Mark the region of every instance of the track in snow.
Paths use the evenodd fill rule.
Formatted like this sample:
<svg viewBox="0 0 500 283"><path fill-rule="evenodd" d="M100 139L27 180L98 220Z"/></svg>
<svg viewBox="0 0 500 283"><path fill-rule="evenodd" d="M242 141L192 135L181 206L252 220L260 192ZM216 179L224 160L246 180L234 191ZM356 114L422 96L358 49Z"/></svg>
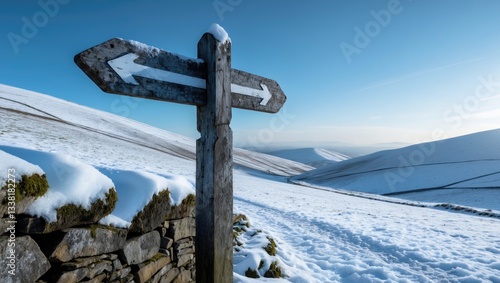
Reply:
<svg viewBox="0 0 500 283"><path fill-rule="evenodd" d="M278 246L282 248L279 253L285 264L292 265L289 281L294 282L385 282L482 282L487 279L493 282L500 282L500 271L494 258L500 256L500 241L495 237L500 230L500 221L493 219L452 213L426 208L383 202L291 185L283 192L283 185L262 183L251 186L253 194L240 193L245 185L240 185L235 194L235 209L247 215L254 226L265 226L278 241ZM459 222L462 218L466 222L484 222L495 224L483 235L472 233L468 224ZM493 248L479 251L468 247L479 237L489 238L493 243ZM332 207L329 213L322 211L314 212L315 200L322 202L330 202ZM303 194L311 201L303 214L297 206L294 210L288 209L290 205L302 206ZM485 259L481 266L477 266L477 258ZM267 186L265 190L259 191L255 188ZM312 278L303 278L304 274L309 274ZM248 185L253 182L247 179ZM262 199L268 199L267 203Z"/></svg>

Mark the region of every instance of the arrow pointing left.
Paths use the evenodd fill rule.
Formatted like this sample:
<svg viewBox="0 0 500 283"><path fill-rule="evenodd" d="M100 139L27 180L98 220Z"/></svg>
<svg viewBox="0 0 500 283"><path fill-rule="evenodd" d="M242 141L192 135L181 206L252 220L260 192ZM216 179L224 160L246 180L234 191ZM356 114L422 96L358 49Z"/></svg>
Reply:
<svg viewBox="0 0 500 283"><path fill-rule="evenodd" d="M147 66L141 65L134 62L140 56L130 53L109 61L107 62L110 66L125 82L130 84L139 85L133 76L137 76L161 81L205 89L206 87L206 80L164 70L152 68Z"/></svg>

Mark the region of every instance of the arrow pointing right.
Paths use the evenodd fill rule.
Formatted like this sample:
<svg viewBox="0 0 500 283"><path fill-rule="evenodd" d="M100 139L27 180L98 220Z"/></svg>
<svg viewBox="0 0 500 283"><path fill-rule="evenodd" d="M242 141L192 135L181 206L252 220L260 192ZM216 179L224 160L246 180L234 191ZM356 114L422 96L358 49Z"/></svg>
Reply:
<svg viewBox="0 0 500 283"><path fill-rule="evenodd" d="M265 84L259 84L262 88L262 90L246 87L239 85L235 84L231 84L231 92L237 93L241 94L255 97L262 98L262 100L259 104L265 106L269 101L272 97L272 95Z"/></svg>

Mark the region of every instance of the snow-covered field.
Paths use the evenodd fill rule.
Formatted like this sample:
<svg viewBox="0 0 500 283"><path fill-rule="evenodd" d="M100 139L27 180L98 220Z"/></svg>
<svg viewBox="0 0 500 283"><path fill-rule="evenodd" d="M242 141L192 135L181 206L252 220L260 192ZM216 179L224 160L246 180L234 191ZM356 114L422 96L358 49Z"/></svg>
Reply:
<svg viewBox="0 0 500 283"><path fill-rule="evenodd" d="M338 191L330 187L313 184L316 188L288 183L288 176L300 174L313 168L303 164L238 149L235 153L236 168L234 174L234 211L247 214L252 226L273 237L278 245L277 259L281 263L286 279L249 279L235 272L235 282L496 282L500 282L500 219L466 212L434 208L428 202L445 202L433 195L412 201L352 192ZM97 168L109 176L105 170L119 170L128 176L136 174L146 178L152 173L179 185L191 186L195 175L194 142L190 139L110 114L79 106L47 96L0 85L0 145L32 149L68 156ZM475 185L496 183L494 161L476 161L484 156L469 156L489 176L467 181L456 173L457 167L441 171L451 175L463 184ZM489 206L499 198L497 194L469 203L470 206L497 211ZM440 155L452 163L461 161L449 152L441 151ZM423 182L418 180L419 174L417 168L404 184ZM369 158L372 164L383 166L391 159ZM488 143L476 144L478 140L470 139L471 147L487 148ZM368 186L382 186L381 182L366 182ZM248 251L256 249L249 242ZM396 173L399 165L396 161L395 167ZM357 158L337 163L349 162Z"/></svg>
<svg viewBox="0 0 500 283"><path fill-rule="evenodd" d="M292 282L500 282L500 219L469 215L441 210L390 203L345 195L325 190L315 190L311 188L286 184L279 180L266 181L241 173L236 174L235 195L235 209L246 213L255 225L263 227L277 238L281 249L279 253ZM256 195L256 187L262 189Z"/></svg>
<svg viewBox="0 0 500 283"><path fill-rule="evenodd" d="M416 201L447 203L496 210L500 210L500 203L498 199L500 192L500 129L497 129L443 140L414 145L397 149L378 152L329 165L293 177L292 181L296 183L313 185L325 188L381 194Z"/></svg>

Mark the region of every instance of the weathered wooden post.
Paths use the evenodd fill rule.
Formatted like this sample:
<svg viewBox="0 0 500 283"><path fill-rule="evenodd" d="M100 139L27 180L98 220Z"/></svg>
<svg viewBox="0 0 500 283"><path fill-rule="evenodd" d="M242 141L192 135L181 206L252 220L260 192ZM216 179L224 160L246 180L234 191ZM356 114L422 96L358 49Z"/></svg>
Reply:
<svg viewBox="0 0 500 283"><path fill-rule="evenodd" d="M207 103L197 107L197 128L201 135L196 144L197 159L196 164L196 259L196 283L218 283L233 282L232 263L233 258L232 239L233 187L232 156L232 134L230 123L232 115L231 82L231 41L219 42L212 34L207 33L202 36L198 44L198 58L204 60L207 69L206 88Z"/></svg>
<svg viewBox="0 0 500 283"><path fill-rule="evenodd" d="M231 41L219 42L211 33L205 33L198 43L198 59L192 59L133 41L114 38L77 54L74 59L76 64L105 92L186 104L197 106L197 128L201 135L196 148L196 282L209 283L224 283L233 281L232 264L232 224L233 190L232 133L230 127L232 107L271 113L278 112L286 100L285 95L276 81L239 70L231 69ZM224 32L219 26L217 32Z"/></svg>

